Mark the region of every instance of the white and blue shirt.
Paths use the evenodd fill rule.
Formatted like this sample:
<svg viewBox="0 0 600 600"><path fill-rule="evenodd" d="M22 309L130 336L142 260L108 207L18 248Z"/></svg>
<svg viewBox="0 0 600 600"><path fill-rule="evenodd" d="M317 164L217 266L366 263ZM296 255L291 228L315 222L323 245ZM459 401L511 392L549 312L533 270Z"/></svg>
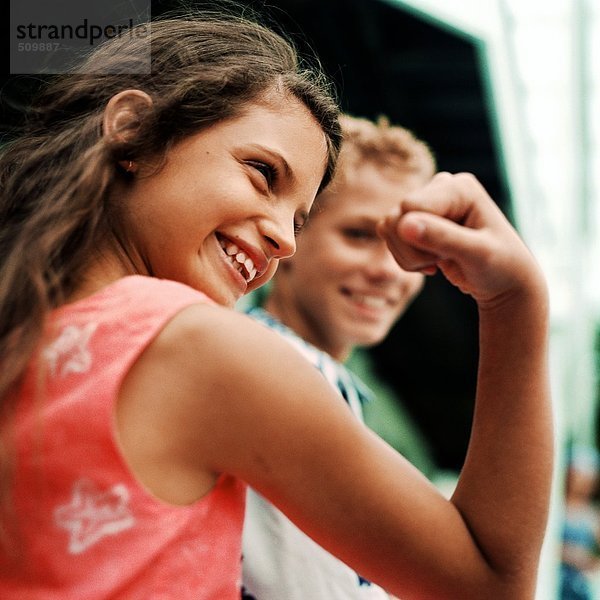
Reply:
<svg viewBox="0 0 600 600"><path fill-rule="evenodd" d="M242 599L247 600L389 600L389 596L383 589L363 578L352 569L317 544L292 523L287 517L253 490L248 490L243 540L243 584ZM245 310L250 316L281 334L312 364L318 369L335 390L343 396L356 416L362 420L362 404L370 399L372 393L356 376L329 355L301 338L292 330L261 308L253 307Z"/></svg>

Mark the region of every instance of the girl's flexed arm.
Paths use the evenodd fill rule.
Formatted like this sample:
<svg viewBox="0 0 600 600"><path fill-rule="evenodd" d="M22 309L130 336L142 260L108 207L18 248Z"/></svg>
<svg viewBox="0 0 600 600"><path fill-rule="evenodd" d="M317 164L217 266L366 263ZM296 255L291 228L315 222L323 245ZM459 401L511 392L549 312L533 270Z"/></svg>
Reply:
<svg viewBox="0 0 600 600"><path fill-rule="evenodd" d="M550 481L552 446L546 365L547 298L543 278L527 249L478 183L469 176L442 176L404 202L401 215L390 218L380 229L404 268L438 267L478 301L480 307L481 351L477 405L468 457L454 497L449 502L412 465L358 421L317 370L276 333L231 310L207 305L190 307L175 317L131 370L121 394L118 418L121 446L137 474L155 493L178 494L175 500L186 503L208 491L218 472L229 472L245 480L325 548L402 600L531 600L535 586L538 556L544 531Z"/></svg>
<svg viewBox="0 0 600 600"><path fill-rule="evenodd" d="M537 559L545 528L552 467L552 433L547 366L548 303L546 286L540 270L527 248L476 179L468 174L452 175L443 173L436 176L429 185L403 201L399 213L387 219L379 230L403 268L423 270L430 273L439 268L450 281L477 301L480 321L480 355L476 406L471 439L465 465L452 502L456 505L490 565L500 571L517 573Z"/></svg>

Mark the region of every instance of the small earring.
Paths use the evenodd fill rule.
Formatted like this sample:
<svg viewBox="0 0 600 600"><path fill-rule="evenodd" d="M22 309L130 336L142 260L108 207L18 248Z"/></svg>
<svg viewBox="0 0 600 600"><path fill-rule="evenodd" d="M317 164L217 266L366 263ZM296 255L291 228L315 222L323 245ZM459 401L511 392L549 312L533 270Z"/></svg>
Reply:
<svg viewBox="0 0 600 600"><path fill-rule="evenodd" d="M123 160L118 163L126 172L131 173L135 172L136 171L136 167L135 163L131 160Z"/></svg>

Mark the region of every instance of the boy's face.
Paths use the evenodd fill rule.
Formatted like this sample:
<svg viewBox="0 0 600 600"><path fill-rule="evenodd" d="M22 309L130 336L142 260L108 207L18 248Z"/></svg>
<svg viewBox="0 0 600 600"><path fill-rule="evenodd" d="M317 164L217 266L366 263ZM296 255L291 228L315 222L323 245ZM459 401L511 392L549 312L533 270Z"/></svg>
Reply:
<svg viewBox="0 0 600 600"><path fill-rule="evenodd" d="M403 271L394 260L385 243L376 235L376 224L397 206L405 193L423 184L423 180L410 175L402 179L391 179L371 165L367 164L353 171L346 181L339 181L322 196L323 208L316 207L306 228L298 238L296 255L281 264L275 294L281 293L285 308L284 321L306 339L340 360L344 360L355 346L368 346L380 342L422 287L424 279L422 274Z"/></svg>

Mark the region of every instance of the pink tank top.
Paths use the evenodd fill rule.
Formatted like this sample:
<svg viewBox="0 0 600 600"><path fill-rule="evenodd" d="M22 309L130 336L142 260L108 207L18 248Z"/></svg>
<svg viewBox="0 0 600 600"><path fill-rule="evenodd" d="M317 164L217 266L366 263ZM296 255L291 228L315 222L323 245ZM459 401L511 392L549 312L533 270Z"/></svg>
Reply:
<svg viewBox="0 0 600 600"><path fill-rule="evenodd" d="M115 402L122 380L134 362L174 315L191 304L213 302L201 293L178 283L133 275L120 280L89 297L58 309L51 317L56 332L40 354L48 371L48 384L42 398L32 393L34 377L27 379L19 399L16 426L17 467L13 502L21 557L15 560L0 554L0 598L6 600L89 600L110 598L133 600L240 600L241 536L244 508L245 484L229 475L221 475L212 491L191 506L172 506L154 497L138 482L125 463L115 439Z"/></svg>

